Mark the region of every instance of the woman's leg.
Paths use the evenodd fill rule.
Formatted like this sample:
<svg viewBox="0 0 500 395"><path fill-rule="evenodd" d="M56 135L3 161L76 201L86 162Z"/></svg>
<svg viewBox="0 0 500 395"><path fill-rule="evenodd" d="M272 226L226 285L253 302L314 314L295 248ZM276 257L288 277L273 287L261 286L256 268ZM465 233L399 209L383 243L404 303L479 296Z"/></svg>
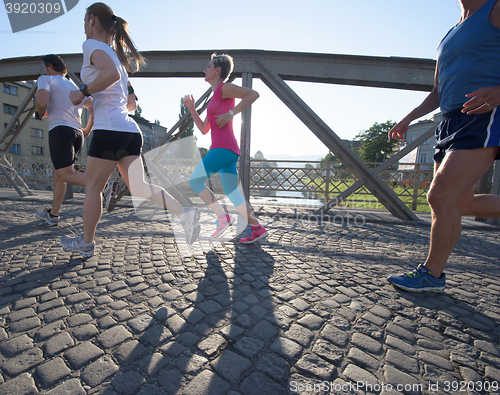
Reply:
<svg viewBox="0 0 500 395"><path fill-rule="evenodd" d="M90 243L94 241L95 231L102 214L102 199L101 195L106 183L116 166L117 162L113 161L89 156L87 159L86 172L86 191L83 208L83 223L84 227L83 238L83 243Z"/></svg>
<svg viewBox="0 0 500 395"><path fill-rule="evenodd" d="M219 172L224 190L225 193L240 213L247 221L251 228L248 236L240 239L240 242L247 244L252 244L268 236L267 230L259 223L251 206L240 193L238 188L239 184L236 165L237 165L237 160L233 160L225 166Z"/></svg>
<svg viewBox="0 0 500 395"><path fill-rule="evenodd" d="M135 196L147 199L171 211L178 217L180 217L182 210L182 206L165 191L162 187L148 183L144 179L144 167L142 159L140 156L127 156L119 160L118 167L123 179L131 193Z"/></svg>
<svg viewBox="0 0 500 395"><path fill-rule="evenodd" d="M226 214L220 205L212 191L206 187L205 182L227 164L227 159L224 155L224 151L231 151L224 149L211 149L205 156L199 164L197 165L190 178L190 186L195 192L216 215L218 219Z"/></svg>
<svg viewBox="0 0 500 395"><path fill-rule="evenodd" d="M251 227L256 227L260 225L251 206L241 194L238 188L239 182L237 171L237 161L233 161L222 168L219 172L224 192L243 217L245 218Z"/></svg>

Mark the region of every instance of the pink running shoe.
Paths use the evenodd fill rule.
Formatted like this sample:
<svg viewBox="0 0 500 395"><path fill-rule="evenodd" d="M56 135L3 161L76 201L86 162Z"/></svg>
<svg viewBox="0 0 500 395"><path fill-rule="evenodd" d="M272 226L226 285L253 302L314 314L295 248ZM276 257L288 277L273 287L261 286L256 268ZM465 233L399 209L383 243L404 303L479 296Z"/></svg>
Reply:
<svg viewBox="0 0 500 395"><path fill-rule="evenodd" d="M216 221L216 225L217 227L215 231L211 236L213 238L221 236L234 222L236 218L229 216L231 215L227 214L225 219L217 219Z"/></svg>
<svg viewBox="0 0 500 395"><path fill-rule="evenodd" d="M252 244L268 236L268 233L266 229L262 226L257 230L250 230L248 237L240 239L240 242L246 244Z"/></svg>

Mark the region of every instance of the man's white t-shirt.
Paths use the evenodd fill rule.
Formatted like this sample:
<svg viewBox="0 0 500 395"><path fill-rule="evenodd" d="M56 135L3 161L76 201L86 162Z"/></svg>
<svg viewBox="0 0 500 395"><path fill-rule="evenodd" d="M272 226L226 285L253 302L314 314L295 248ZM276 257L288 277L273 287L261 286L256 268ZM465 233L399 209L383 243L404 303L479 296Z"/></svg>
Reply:
<svg viewBox="0 0 500 395"><path fill-rule="evenodd" d="M120 74L120 80L105 90L92 94L94 110L94 130L99 129L114 131L140 133L141 132L138 126L132 118L128 116L127 104L128 92L127 84L128 82L128 74L115 52L110 46L103 42L92 39L88 39L82 44L83 52L83 63L81 71L81 78L83 82L88 85L97 77L99 70L90 61L90 57L95 50L101 50L108 54L114 62Z"/></svg>
<svg viewBox="0 0 500 395"><path fill-rule="evenodd" d="M71 81L60 75L41 75L37 82L37 90L44 89L50 92L50 97L47 109L48 114L47 118L49 126L49 130L51 130L57 126L67 126L76 129L81 129L81 113L84 101L79 106L74 106L69 98L69 94L71 90L78 90L78 87Z"/></svg>

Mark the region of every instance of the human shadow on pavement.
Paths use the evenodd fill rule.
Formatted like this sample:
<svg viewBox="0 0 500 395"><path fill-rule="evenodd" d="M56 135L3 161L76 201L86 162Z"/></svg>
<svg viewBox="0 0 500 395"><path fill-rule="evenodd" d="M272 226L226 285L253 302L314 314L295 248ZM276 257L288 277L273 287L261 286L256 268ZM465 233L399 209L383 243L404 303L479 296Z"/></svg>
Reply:
<svg viewBox="0 0 500 395"><path fill-rule="evenodd" d="M0 309L24 297L28 297L33 293L37 294L36 290L52 283L59 278L63 281L62 276L71 272L74 268L83 263L83 258L75 256L68 261L70 262L49 264L54 255L49 257L41 258L42 264L25 265L18 267L10 273L0 276ZM4 267L4 262L0 266L1 271ZM16 258L21 260L24 258L20 256ZM60 247L56 246L55 251Z"/></svg>
<svg viewBox="0 0 500 395"><path fill-rule="evenodd" d="M193 282L185 284L180 289L184 295L174 286L162 296L168 302L156 310L154 323L140 336L139 340L117 349L114 354L121 366L121 371L110 384L118 393L126 379L122 373L140 370L146 374L149 383L153 377L167 394L185 393L224 394L232 389L244 394L274 395L285 393L282 380L288 373L289 365L281 355L283 351L277 336L280 323L276 318L268 280L273 273L274 259L258 245L247 246L240 244L227 243L206 254L206 265L202 265L203 275L199 283Z"/></svg>
<svg viewBox="0 0 500 395"><path fill-rule="evenodd" d="M461 288L459 292L447 290L441 293L421 292L423 293L409 292L394 287L394 291L398 293L399 297L409 302L422 312L439 318L438 321L441 325L440 329L446 332L446 328L454 328L464 333L468 333L472 336L491 340L500 336L500 307L493 304L488 306L489 300L481 297L481 293L486 297L486 292L477 292L473 293Z"/></svg>
<svg viewBox="0 0 500 395"><path fill-rule="evenodd" d="M391 329L395 333L402 330L407 330L411 333L415 332L420 335L417 344L425 349L432 349L434 353L442 356L446 355L451 363L461 366L462 369L485 373L486 380L495 380L488 375L487 366L499 367L498 357L499 353L498 345L500 338L500 306L497 301L490 304L484 288L475 294L465 291L446 291L438 294L432 293L414 293L401 290L395 290L401 299L414 307L399 309L393 322L403 329ZM446 371L446 367L442 369L427 366L423 378L439 384L443 388L452 377ZM419 359L427 362L429 354L419 353ZM496 299L496 292L492 297Z"/></svg>

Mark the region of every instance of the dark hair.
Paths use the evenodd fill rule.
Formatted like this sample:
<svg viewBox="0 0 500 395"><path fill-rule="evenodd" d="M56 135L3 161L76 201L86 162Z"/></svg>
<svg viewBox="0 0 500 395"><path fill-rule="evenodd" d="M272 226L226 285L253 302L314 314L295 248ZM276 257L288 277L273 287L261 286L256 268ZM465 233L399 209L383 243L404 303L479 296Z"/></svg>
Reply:
<svg viewBox="0 0 500 395"><path fill-rule="evenodd" d="M63 75L66 75L67 71L67 67L63 61L59 56L52 54L47 54L49 55L44 55L42 58L43 63L47 68L50 64L54 70L55 71L61 73L63 73Z"/></svg>
<svg viewBox="0 0 500 395"><path fill-rule="evenodd" d="M232 73L234 66L233 58L230 56L226 54L219 55L215 52L211 55L211 59L213 60L213 64L214 68L221 67L221 76L224 82L228 77Z"/></svg>
<svg viewBox="0 0 500 395"><path fill-rule="evenodd" d="M131 72L137 71L140 65L145 65L146 61L144 57L139 53L129 35L127 28L128 24L123 18L116 16L111 8L108 5L98 2L91 5L87 8L87 15L94 15L99 21L105 32L111 34L112 46L116 53L121 63ZM131 62L132 58L135 61L133 66Z"/></svg>

